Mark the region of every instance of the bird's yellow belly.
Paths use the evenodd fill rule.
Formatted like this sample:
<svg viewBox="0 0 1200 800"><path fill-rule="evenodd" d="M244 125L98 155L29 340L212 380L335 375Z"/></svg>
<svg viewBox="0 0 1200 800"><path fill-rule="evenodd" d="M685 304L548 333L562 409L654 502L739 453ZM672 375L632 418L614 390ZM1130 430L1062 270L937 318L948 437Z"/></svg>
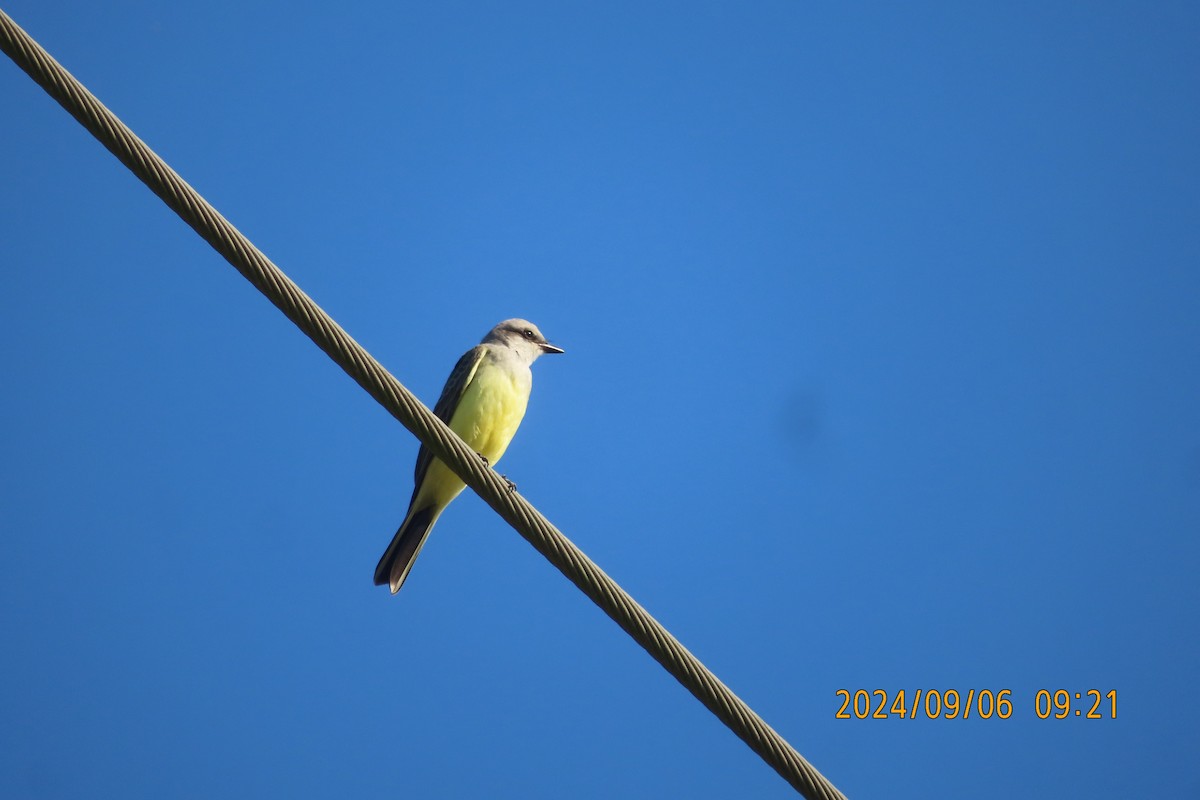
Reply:
<svg viewBox="0 0 1200 800"><path fill-rule="evenodd" d="M512 376L500 370L490 370L482 367L462 397L449 426L470 446L493 465L497 463L509 444L522 420L526 410L530 387L528 379L522 380L520 375Z"/></svg>

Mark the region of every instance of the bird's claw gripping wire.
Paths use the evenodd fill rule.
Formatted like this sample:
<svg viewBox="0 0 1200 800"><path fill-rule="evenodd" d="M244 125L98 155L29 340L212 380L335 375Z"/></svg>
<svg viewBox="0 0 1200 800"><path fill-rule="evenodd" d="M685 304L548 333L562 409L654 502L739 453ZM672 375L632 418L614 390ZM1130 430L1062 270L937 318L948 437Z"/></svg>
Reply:
<svg viewBox="0 0 1200 800"><path fill-rule="evenodd" d="M507 478L508 477L502 474L500 476L505 482L507 486L506 492L510 494L514 492L517 487L515 483ZM484 465L490 467L490 463L487 457L482 454L477 452L477 456L481 459Z"/></svg>

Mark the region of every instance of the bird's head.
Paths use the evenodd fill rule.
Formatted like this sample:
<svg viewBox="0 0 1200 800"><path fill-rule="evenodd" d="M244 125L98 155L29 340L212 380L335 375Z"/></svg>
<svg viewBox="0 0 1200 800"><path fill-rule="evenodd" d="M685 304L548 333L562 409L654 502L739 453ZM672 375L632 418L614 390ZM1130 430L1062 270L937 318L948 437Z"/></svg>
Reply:
<svg viewBox="0 0 1200 800"><path fill-rule="evenodd" d="M485 344L499 344L511 348L533 360L543 354L560 354L564 351L548 342L535 324L523 319L515 318L501 322L493 328L483 340Z"/></svg>

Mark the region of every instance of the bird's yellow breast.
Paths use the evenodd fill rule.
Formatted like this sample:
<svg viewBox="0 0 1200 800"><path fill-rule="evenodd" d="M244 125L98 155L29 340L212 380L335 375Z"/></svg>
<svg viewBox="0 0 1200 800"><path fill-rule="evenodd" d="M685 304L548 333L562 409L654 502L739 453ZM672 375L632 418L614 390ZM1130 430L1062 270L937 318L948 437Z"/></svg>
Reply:
<svg viewBox="0 0 1200 800"><path fill-rule="evenodd" d="M531 387L531 378L528 370L507 371L496 367L486 357L464 392L450 422L450 427L471 447L487 459L490 464L496 464L507 448L524 416Z"/></svg>

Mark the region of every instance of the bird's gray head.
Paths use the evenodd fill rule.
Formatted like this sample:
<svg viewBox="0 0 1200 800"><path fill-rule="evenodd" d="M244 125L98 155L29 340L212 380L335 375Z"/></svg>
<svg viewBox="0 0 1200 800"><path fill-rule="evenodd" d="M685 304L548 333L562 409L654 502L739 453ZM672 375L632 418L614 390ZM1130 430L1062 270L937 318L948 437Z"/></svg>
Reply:
<svg viewBox="0 0 1200 800"><path fill-rule="evenodd" d="M481 340L485 344L493 344L505 346L517 352L530 363L544 353L564 353L562 349L550 344L534 324L526 320L514 318L499 323Z"/></svg>

